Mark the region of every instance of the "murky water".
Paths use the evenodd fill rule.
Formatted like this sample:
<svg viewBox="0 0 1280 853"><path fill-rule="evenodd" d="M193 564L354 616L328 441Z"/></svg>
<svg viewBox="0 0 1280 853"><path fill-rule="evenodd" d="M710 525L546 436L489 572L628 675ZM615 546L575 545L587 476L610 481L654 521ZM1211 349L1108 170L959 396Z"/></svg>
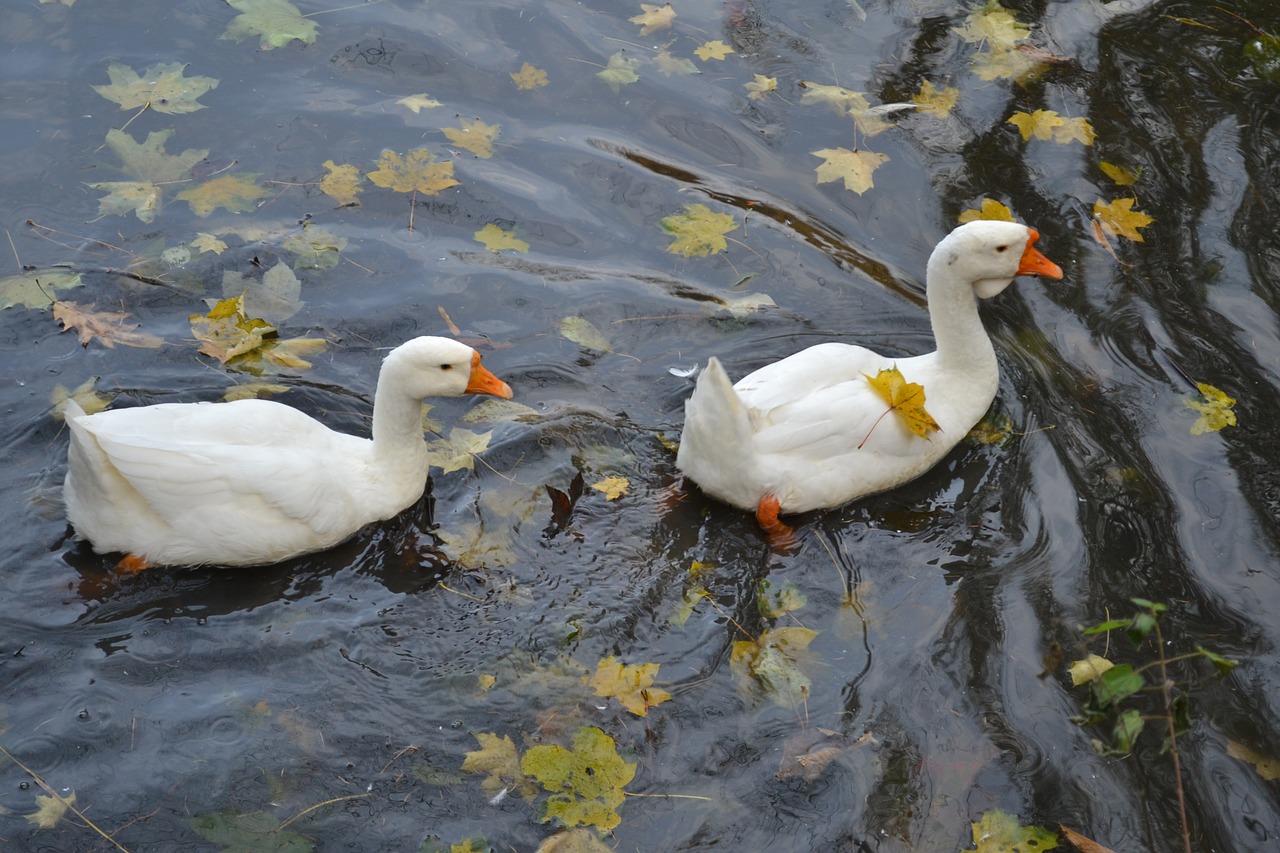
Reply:
<svg viewBox="0 0 1280 853"><path fill-rule="evenodd" d="M1031 826L1066 825L1118 851L1182 850L1173 769L1154 720L1131 758L1101 757L1090 744L1113 725L1076 726L1089 692L1070 683L1064 664L1088 651L1143 664L1119 634L1086 642L1078 627L1131 614L1133 595L1164 602L1170 652L1205 646L1241 664L1221 680L1203 660L1173 670L1192 722L1178 740L1194 850L1280 850L1280 800L1240 746L1273 760L1280 752L1278 413L1280 409L1280 97L1273 57L1250 44L1280 27L1273 3L1011 2L1045 68L1021 82L979 76L980 44L958 34L975 2L675 2L672 26L641 37L638 3L300 3L318 29L311 45L220 38L238 13L224 2L76 2L9 5L0 39L0 181L12 259L3 273L77 271L82 285L55 296L131 315L163 348L83 346L37 304L0 311L5 542L0 613L0 744L129 850L222 849L250 824L275 833L239 835L240 849L431 850L479 838L496 850L533 850L552 833L541 788L498 796L462 764L482 733L509 737L520 754L596 725L637 768L609 845L619 850L955 850L971 845L971 823L998 809ZM444 426L494 432L475 469L435 474L429 499L333 551L262 570L154 570L129 579L68 537L59 500L67 442L51 398L90 379L119 406L214 398L249 377L198 354L189 323L232 271L252 278L299 255L284 245L306 222L346 241L336 268L298 268L302 304L279 331L329 341L311 369L262 376L291 388L278 398L352 433L365 430L381 352L416 334L449 334L442 309L532 412L475 419L472 401L437 402L430 413ZM1004 443L964 442L931 473L898 491L800 519L796 552L770 553L747 515L680 490L670 449L692 381L678 374L718 354L734 377L819 340L851 340L905 356L931 348L922 272L933 243L986 198L1042 230L1042 248L1067 271L1061 284L1023 280L982 308L1003 368L992 416ZM132 210L100 216L101 183L130 180L106 135L122 126L138 143L165 129L164 154L209 150L144 222ZM382 151L423 147L453 164L458 185L431 196L411 196L363 182L358 206L342 206L319 187L329 161L372 173ZM0 847L6 850L114 850L71 813L49 830L24 820L43 793L24 770L0 765ZM113 61L140 71L170 61L219 81L188 114L121 108L96 92ZM949 116L899 109L874 136L829 105L810 103L801 81L865 92L870 105L909 101L925 81L958 97ZM655 684L673 697L639 718L582 683L606 657L661 665ZM688 259L669 253L660 221L697 202L736 219L726 252ZM733 643L799 626L815 633L768 685L743 673ZM865 194L816 180L814 150L842 147L887 155ZM262 196L199 217L178 193L221 175L253 176ZM1040 109L1091 122L1095 141L1023 140L1008 118ZM1094 238L1093 203L1123 198L1153 218L1141 241ZM1198 381L1234 397L1238 426L1193 436ZM465 118L501 126L491 158L479 158L444 136ZM558 522L546 486L565 491L579 470L588 488ZM473 235L493 223L530 246L491 253ZM612 350L585 347L564 335L566 317L586 320ZM521 91L511 77L526 62L546 72L548 85ZM598 75L617 54L638 79L612 87ZM590 484L625 476L631 491L612 501ZM775 305L730 312L725 301L766 293ZM1138 175L1121 187L1099 169L1105 160ZM720 60L694 53L711 40L734 48ZM806 775L783 758L798 749L817 765ZM199 233L225 241L222 252L197 251ZM399 100L418 94L441 103L414 111ZM751 98L757 74L778 84Z"/></svg>

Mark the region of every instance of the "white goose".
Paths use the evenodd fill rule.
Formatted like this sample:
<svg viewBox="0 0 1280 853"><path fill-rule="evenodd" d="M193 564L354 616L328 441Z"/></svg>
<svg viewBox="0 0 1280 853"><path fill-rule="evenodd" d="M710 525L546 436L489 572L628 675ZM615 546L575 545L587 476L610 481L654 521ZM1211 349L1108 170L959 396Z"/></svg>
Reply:
<svg viewBox="0 0 1280 853"><path fill-rule="evenodd" d="M468 345L438 337L417 337L394 349L383 361L374 398L372 440L335 432L290 406L260 399L221 403L163 404L87 415L74 401L67 404L66 419L71 435L64 491L67 516L78 538L87 539L98 553L128 552L120 569L133 572L150 564L235 566L268 564L337 545L367 523L393 517L422 497L428 475L428 457L421 424L422 398L480 393L509 398L512 390L480 364L480 355Z"/></svg>
<svg viewBox="0 0 1280 853"><path fill-rule="evenodd" d="M755 510L760 525L772 536L784 536L790 531L777 515L839 506L856 498L900 486L924 473L944 457L982 417L993 401L999 380L996 355L979 316L975 296L988 298L1003 291L1018 274L1062 278L1062 270L1033 247L1039 232L1012 222L976 221L958 227L935 248L927 265L927 299L937 351L895 360L859 346L836 343L819 344L761 368L732 384L717 358L711 358L686 405L686 418L677 458L677 467L706 493L739 508ZM927 409L942 429L926 438L911 433L898 417L883 417L888 406L870 387L866 377L896 366L906 380L924 387Z"/></svg>

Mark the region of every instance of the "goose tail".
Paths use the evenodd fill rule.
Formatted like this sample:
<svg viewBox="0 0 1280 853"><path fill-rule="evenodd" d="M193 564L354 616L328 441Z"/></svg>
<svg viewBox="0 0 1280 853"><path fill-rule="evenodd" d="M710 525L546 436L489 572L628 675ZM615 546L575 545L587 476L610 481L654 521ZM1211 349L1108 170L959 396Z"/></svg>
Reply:
<svg viewBox="0 0 1280 853"><path fill-rule="evenodd" d="M712 356L706 368L699 376L694 390L685 407L685 423L677 456L677 467L700 486L705 492L733 504L754 510L754 501L735 494L731 483L742 478L745 469L754 467L753 430L749 412L737 393L718 359Z"/></svg>

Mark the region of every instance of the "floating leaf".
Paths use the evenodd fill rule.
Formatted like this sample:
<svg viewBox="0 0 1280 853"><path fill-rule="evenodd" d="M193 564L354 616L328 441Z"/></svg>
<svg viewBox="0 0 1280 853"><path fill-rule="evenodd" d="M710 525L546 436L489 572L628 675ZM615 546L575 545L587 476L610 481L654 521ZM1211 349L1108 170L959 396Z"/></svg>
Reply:
<svg viewBox="0 0 1280 853"><path fill-rule="evenodd" d="M719 39L705 42L693 51L702 61L719 60L724 60L728 55L737 52L732 48Z"/></svg>
<svg viewBox="0 0 1280 853"><path fill-rule="evenodd" d="M76 800L76 793L72 792L64 797L37 795L35 797L37 808L36 812L25 815L27 820L41 829L53 829L63 817L69 808Z"/></svg>
<svg viewBox="0 0 1280 853"><path fill-rule="evenodd" d="M739 227L732 215L716 213L701 203L685 205L685 213L665 217L660 220L660 227L677 238L666 247L668 252L686 257L703 256L727 250L727 242L724 235Z"/></svg>
<svg viewBox="0 0 1280 853"><path fill-rule="evenodd" d="M158 185L148 182L103 182L88 185L93 189L107 191L107 195L99 199L98 216L126 215L132 211L141 222L152 223L161 207L162 191Z"/></svg>
<svg viewBox="0 0 1280 853"><path fill-rule="evenodd" d="M275 334L276 328L263 319L249 317L245 312L243 295L218 301L206 315L193 314L189 317L194 337L201 342L200 352L218 359L222 363L261 347L267 334Z"/></svg>
<svg viewBox="0 0 1280 853"><path fill-rule="evenodd" d="M701 73L695 64L687 58L673 56L669 51L664 48L657 53L653 60L655 65L661 73L668 76L675 75L692 75Z"/></svg>
<svg viewBox="0 0 1280 853"><path fill-rule="evenodd" d="M163 339L134 331L141 324L124 322L130 314L117 312L93 312L94 304L81 306L74 302L57 301L52 304L52 312L55 319L62 324L64 330L78 329L80 343L86 347L95 338L108 348L113 348L117 343L133 347L156 348L164 344Z"/></svg>
<svg viewBox="0 0 1280 853"><path fill-rule="evenodd" d="M600 331L586 319L577 316L563 318L559 325L559 333L564 337L586 348L607 352L614 352L612 346Z"/></svg>
<svg viewBox="0 0 1280 853"><path fill-rule="evenodd" d="M797 659L817 635L812 629L796 626L787 626L765 630L758 639L734 641L731 651L731 667L742 681L749 680L759 685L773 700L790 705L801 704L807 698L811 683L797 665Z"/></svg>
<svg viewBox="0 0 1280 853"><path fill-rule="evenodd" d="M865 111L871 106L863 93L846 89L840 86L819 84L807 81L803 81L799 84L802 89L801 105L822 104L830 106L838 112L845 114L855 111Z"/></svg>
<svg viewBox="0 0 1280 853"><path fill-rule="evenodd" d="M996 413L992 412L987 415L969 431L966 438L969 442L986 445L1005 445L1014 437L1014 426L1010 417L1004 413Z"/></svg>
<svg viewBox="0 0 1280 853"><path fill-rule="evenodd" d="M111 129L106 133L105 143L123 162L123 171L139 181L159 184L182 180L193 166L208 156L208 149L187 149L178 155L167 155L163 149L173 129L151 132L144 143L139 143L129 134L121 130Z"/></svg>
<svg viewBox="0 0 1280 853"><path fill-rule="evenodd" d="M486 774L486 778L481 782L481 790L492 796L504 791L513 791L530 803L537 794L536 786L520 771L520 761L517 749L509 736L498 737L495 733L473 733L481 749L467 752L461 769L465 772Z"/></svg>
<svg viewBox="0 0 1280 853"><path fill-rule="evenodd" d="M98 377L91 377L72 391L68 391L63 385L56 385L50 397L55 417L63 418L67 400L75 400L85 413L92 414L105 410L115 397L107 397L97 393L95 387Z"/></svg>
<svg viewBox="0 0 1280 853"><path fill-rule="evenodd" d="M1096 135L1091 123L1085 117L1066 118L1066 124L1056 129L1053 137L1055 142L1062 144L1076 141L1088 146L1093 145Z"/></svg>
<svg viewBox="0 0 1280 853"><path fill-rule="evenodd" d="M547 73L525 61L519 71L510 74L519 90L531 90L548 85L549 81Z"/></svg>
<svg viewBox="0 0 1280 853"><path fill-rule="evenodd" d="M829 148L812 152L813 155L823 159L824 163L816 168L818 184L842 180L846 189L862 194L874 186L872 175L878 167L889 160L888 156L869 151L853 151L843 148Z"/></svg>
<svg viewBox="0 0 1280 853"><path fill-rule="evenodd" d="M761 99L770 92L776 91L777 87L777 82L776 78L758 74L754 74L754 80L743 85L748 91L748 97L751 99Z"/></svg>
<svg viewBox="0 0 1280 853"><path fill-rule="evenodd" d="M290 318L301 309L301 282L286 263L279 261L275 266L265 272L261 280L249 278L234 270L223 270L222 291L224 298L242 297L243 310L249 315L262 318L274 326Z"/></svg>
<svg viewBox="0 0 1280 853"><path fill-rule="evenodd" d="M925 390L921 385L907 381L897 367L881 369L875 377L863 373L874 392L889 406L889 411L896 412L904 424L913 434L927 439L930 432L941 431L941 427L928 412L925 408ZM858 446L860 450L871 434L870 430Z"/></svg>
<svg viewBox="0 0 1280 853"><path fill-rule="evenodd" d="M973 71L981 79L989 81L999 79L1012 79L1025 80L1042 66L1041 59L1034 53L1025 49L1021 46L1012 48L993 47L979 52L973 57Z"/></svg>
<svg viewBox="0 0 1280 853"><path fill-rule="evenodd" d="M493 154L493 142L498 136L500 132L500 125L490 125L478 119L460 118L460 128L443 128L442 132L455 145L466 150L483 159L490 159Z"/></svg>
<svg viewBox="0 0 1280 853"><path fill-rule="evenodd" d="M1280 778L1280 761L1266 756L1237 741L1228 740L1226 752L1229 756L1252 764L1261 778L1267 781L1273 781Z"/></svg>
<svg viewBox="0 0 1280 853"><path fill-rule="evenodd" d="M1057 848L1059 844L1056 834L1040 827L1021 827L1016 817L994 810L983 815L980 821L971 824L973 842L979 853L1017 853L1030 850L1040 852Z"/></svg>
<svg viewBox="0 0 1280 853"><path fill-rule="evenodd" d="M425 148L421 147L412 150L404 157L391 150L383 151L377 164L379 168L366 176L375 184L399 192L420 192L426 195L434 195L447 188L458 185L458 181L453 178L454 168L452 161L434 162L433 155Z"/></svg>
<svg viewBox="0 0 1280 853"><path fill-rule="evenodd" d="M638 81L639 77L634 71L635 61L626 57L624 51L618 51L610 57L608 64L603 71L597 72L596 76L608 84L615 94L619 92L622 85L628 85Z"/></svg>
<svg viewBox="0 0 1280 853"><path fill-rule="evenodd" d="M1014 221L1011 210L1003 204L991 199L984 199L979 209L967 209L959 215L958 220L961 224L977 220L1008 221Z"/></svg>
<svg viewBox="0 0 1280 853"><path fill-rule="evenodd" d="M592 488L605 494L607 500L611 501L617 499L623 495L627 494L630 488L630 483L627 478L619 476L609 476L602 480L593 484Z"/></svg>
<svg viewBox="0 0 1280 853"><path fill-rule="evenodd" d="M995 0L989 0L985 5L975 10L967 16L962 27L952 29L968 43L983 43L1002 48L1012 48L1030 36L1030 27L1018 21L1013 14L1002 6Z"/></svg>
<svg viewBox="0 0 1280 853"><path fill-rule="evenodd" d="M1086 658L1072 663L1068 668L1073 685L1077 686L1101 678L1103 673L1114 667L1113 663L1106 658L1090 653Z"/></svg>
<svg viewBox="0 0 1280 853"><path fill-rule="evenodd" d="M960 91L954 87L949 87L939 90L928 80L924 80L918 93L912 97L911 101L919 107L920 111L943 117L947 116L957 103Z"/></svg>
<svg viewBox="0 0 1280 853"><path fill-rule="evenodd" d="M183 77L186 65L176 62L159 64L148 68L142 76L123 63L111 62L107 70L111 84L92 87L102 96L117 103L124 109L134 109L146 105L157 112L169 114L185 114L202 109L206 106L197 102L198 98L218 85L218 79L205 76Z"/></svg>
<svg viewBox="0 0 1280 853"><path fill-rule="evenodd" d="M331 197L341 205L356 204L358 195L363 190L359 185L363 179L357 166L347 164L337 165L332 160L328 160L322 165L330 171L320 180L319 186L322 192Z"/></svg>
<svg viewBox="0 0 1280 853"><path fill-rule="evenodd" d="M202 217L207 216L220 207L233 213L254 211L257 206L256 202L272 194L256 183L257 174L244 175L224 175L205 182L198 186L178 193L177 198L188 202L195 214Z"/></svg>
<svg viewBox="0 0 1280 853"><path fill-rule="evenodd" d="M219 812L193 816L189 822L193 830L207 841L220 845L223 853L312 853L315 845L303 836L291 830L281 829L278 820L263 812L241 813L227 810Z"/></svg>
<svg viewBox="0 0 1280 853"><path fill-rule="evenodd" d="M1076 849L1080 853L1115 853L1111 850L1074 831L1062 824L1059 824L1059 828L1068 840Z"/></svg>
<svg viewBox="0 0 1280 853"><path fill-rule="evenodd" d="M228 248L226 243L214 235L203 232L199 232L189 245L196 250L199 254L207 251L219 255Z"/></svg>
<svg viewBox="0 0 1280 853"><path fill-rule="evenodd" d="M28 308L47 308L55 301L57 291L80 287L83 283L78 273L64 270L46 268L26 271L15 275L0 278L0 310L16 306Z"/></svg>
<svg viewBox="0 0 1280 853"><path fill-rule="evenodd" d="M1114 236L1121 236L1137 242L1145 242L1139 230L1155 221L1150 215L1132 209L1136 199L1130 198L1123 198L1105 204L1100 200L1095 202L1093 212L1104 231Z"/></svg>
<svg viewBox="0 0 1280 853"><path fill-rule="evenodd" d="M318 29L317 24L301 15L298 9L286 0L226 0L229 6L241 13L233 19L221 38L236 40L252 37L260 37L260 49L265 50L282 47L296 39L306 44L314 43Z"/></svg>
<svg viewBox="0 0 1280 853"><path fill-rule="evenodd" d="M1095 135L1092 125L1084 117L1072 118L1064 118L1055 111L1037 109L1034 113L1015 112L1006 122L1017 126L1024 142L1034 138L1045 140L1051 139L1059 143L1078 141L1086 145L1092 145Z"/></svg>
<svg viewBox="0 0 1280 853"><path fill-rule="evenodd" d="M398 99L395 103L400 104L406 107L416 114L420 113L421 109L429 109L439 107L444 104L425 93L419 94L411 95Z"/></svg>
<svg viewBox="0 0 1280 853"><path fill-rule="evenodd" d="M540 844L534 853L615 853L614 849L601 841L593 830L584 828L563 831L547 838Z"/></svg>
<svg viewBox="0 0 1280 853"><path fill-rule="evenodd" d="M1201 435L1211 431L1219 431L1225 427L1237 425L1237 417L1233 410L1236 400L1208 383L1196 383L1204 401L1187 399L1182 402L1189 408L1198 412L1200 416L1190 429L1191 435Z"/></svg>
<svg viewBox="0 0 1280 853"><path fill-rule="evenodd" d="M285 393L290 390L289 386L273 383L249 382L231 386L223 395L223 401L232 401L244 399L261 399Z"/></svg>
<svg viewBox="0 0 1280 853"><path fill-rule="evenodd" d="M529 749L521 761L520 768L523 773L536 779L551 795L547 802L544 822L557 818L566 826L593 825L606 833L616 827L621 820L616 810L625 800L625 787L634 777L637 765L625 761L618 755L614 739L596 726L584 726L575 734L572 749L556 745L540 745Z"/></svg>
<svg viewBox="0 0 1280 853"><path fill-rule="evenodd" d="M597 696L617 698L626 709L637 716L647 716L647 710L673 698L669 692L651 686L656 678L660 665L651 663L632 665L625 665L614 657L608 657L598 662L595 674L584 680L595 692Z"/></svg>
<svg viewBox="0 0 1280 853"><path fill-rule="evenodd" d="M742 318L767 307L777 307L776 303L769 294L759 293L749 293L726 298L721 300L725 308L736 318Z"/></svg>
<svg viewBox="0 0 1280 853"><path fill-rule="evenodd" d="M430 465L441 468L444 474L459 470L474 470L475 456L487 449L493 432L478 433L454 426L451 430L447 439L443 438L428 443L428 457Z"/></svg>
<svg viewBox="0 0 1280 853"><path fill-rule="evenodd" d="M504 249L510 249L518 252L527 253L530 247L528 243L515 237L514 232L504 230L495 224L491 223L473 234L474 238L492 252L497 253Z"/></svg>
<svg viewBox="0 0 1280 853"><path fill-rule="evenodd" d="M640 36L646 36L657 31L670 28L676 14L670 3L660 6L641 3L642 14L633 17L628 20L632 23L642 25Z"/></svg>
<svg viewBox="0 0 1280 853"><path fill-rule="evenodd" d="M1117 185L1124 186L1135 184L1139 177L1139 173L1129 168L1111 163L1107 161L1101 161L1098 165L1100 170Z"/></svg>

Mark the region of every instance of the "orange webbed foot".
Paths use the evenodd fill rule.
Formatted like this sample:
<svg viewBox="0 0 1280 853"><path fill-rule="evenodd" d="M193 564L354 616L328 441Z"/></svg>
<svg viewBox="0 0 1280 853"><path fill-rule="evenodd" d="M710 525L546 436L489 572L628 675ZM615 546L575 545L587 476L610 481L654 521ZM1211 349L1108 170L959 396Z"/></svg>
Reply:
<svg viewBox="0 0 1280 853"><path fill-rule="evenodd" d="M778 553L786 553L796 542L793 529L778 518L781 511L780 501L771 493L761 498L756 509L756 518L772 550Z"/></svg>
<svg viewBox="0 0 1280 853"><path fill-rule="evenodd" d="M137 574L151 567L152 566L144 556L132 553L129 553L117 563L115 568L117 573L126 576Z"/></svg>

